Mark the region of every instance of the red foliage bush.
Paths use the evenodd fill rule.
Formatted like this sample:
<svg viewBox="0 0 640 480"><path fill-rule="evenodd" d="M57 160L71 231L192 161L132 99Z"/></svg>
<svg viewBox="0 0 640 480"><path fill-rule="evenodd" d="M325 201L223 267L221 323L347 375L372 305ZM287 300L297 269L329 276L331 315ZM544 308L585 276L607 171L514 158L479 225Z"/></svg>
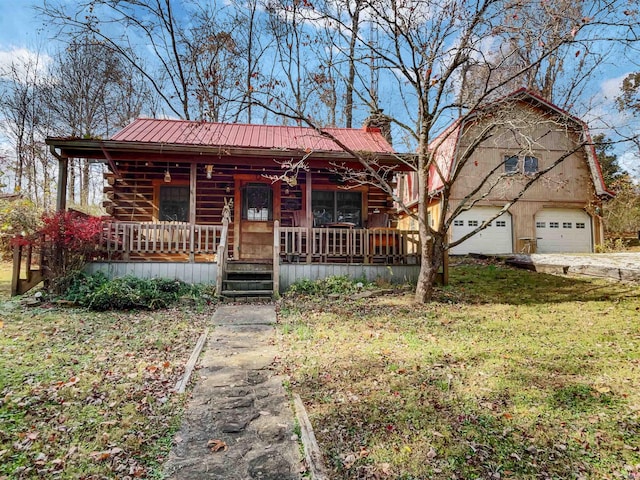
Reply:
<svg viewBox="0 0 640 480"><path fill-rule="evenodd" d="M49 290L55 293L62 293L68 284L72 275L82 269L87 261L97 253L102 227L102 218L89 216L73 211L64 211L51 214L44 214L42 218L43 227L30 237L16 236L13 241L14 245L24 246L30 244L40 249L45 263L43 272L46 280L45 284Z"/></svg>
<svg viewBox="0 0 640 480"><path fill-rule="evenodd" d="M39 233L55 245L69 251L77 253L82 253L94 250L98 243L102 228L102 220L98 217L87 216L76 213L78 212L65 211L49 215L45 214L42 219L44 225Z"/></svg>

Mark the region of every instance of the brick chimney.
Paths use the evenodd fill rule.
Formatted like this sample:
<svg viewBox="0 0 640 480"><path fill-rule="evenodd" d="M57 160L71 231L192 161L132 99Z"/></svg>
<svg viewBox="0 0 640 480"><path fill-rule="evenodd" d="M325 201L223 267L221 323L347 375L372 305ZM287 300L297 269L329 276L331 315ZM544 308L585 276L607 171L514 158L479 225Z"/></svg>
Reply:
<svg viewBox="0 0 640 480"><path fill-rule="evenodd" d="M391 126L391 118L383 113L383 109L378 109L373 111L372 111L369 117L365 119L363 127L365 131L371 131L375 129L380 131L384 138L392 145Z"/></svg>

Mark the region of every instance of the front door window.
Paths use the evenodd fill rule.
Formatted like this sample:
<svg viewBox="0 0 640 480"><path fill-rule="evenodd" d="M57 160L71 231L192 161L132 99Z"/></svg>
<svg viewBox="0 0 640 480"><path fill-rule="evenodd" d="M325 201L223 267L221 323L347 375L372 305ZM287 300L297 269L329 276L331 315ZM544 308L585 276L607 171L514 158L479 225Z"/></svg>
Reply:
<svg viewBox="0 0 640 480"><path fill-rule="evenodd" d="M267 221L273 219L273 196L271 187L267 184L249 184L243 188L243 211L242 213L243 219L251 221Z"/></svg>

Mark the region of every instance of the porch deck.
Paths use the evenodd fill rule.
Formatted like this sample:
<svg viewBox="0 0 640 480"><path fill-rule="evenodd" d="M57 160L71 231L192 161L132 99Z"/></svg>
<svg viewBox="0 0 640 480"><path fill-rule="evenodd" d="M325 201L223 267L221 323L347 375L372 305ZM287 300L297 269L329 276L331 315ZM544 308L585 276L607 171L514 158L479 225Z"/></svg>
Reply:
<svg viewBox="0 0 640 480"><path fill-rule="evenodd" d="M274 292L281 292L300 279L316 280L334 275L343 275L370 280L383 279L394 283L416 281L420 267L420 247L418 231L405 231L388 228L333 228L281 227L275 220L273 232L273 256L261 261L273 264ZM143 278L163 277L180 279L190 283L215 283L220 291L232 249L228 239L229 223L225 219L222 225L203 225L175 222L152 223L111 221L104 222L102 234L94 257L87 267L88 272L102 271L110 277L132 275ZM30 252L26 258L17 249L14 261L14 273L13 294L20 294L32 287L35 272L39 271L40 265L32 265ZM26 279L20 277L22 269L26 269Z"/></svg>

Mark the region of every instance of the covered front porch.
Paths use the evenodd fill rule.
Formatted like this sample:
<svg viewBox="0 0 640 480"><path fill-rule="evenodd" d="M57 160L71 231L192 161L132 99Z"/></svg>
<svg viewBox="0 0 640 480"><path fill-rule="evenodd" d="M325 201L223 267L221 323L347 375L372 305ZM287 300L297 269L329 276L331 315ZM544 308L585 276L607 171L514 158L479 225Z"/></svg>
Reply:
<svg viewBox="0 0 640 480"><path fill-rule="evenodd" d="M185 222L131 222L108 219L103 221L102 231L93 257L86 267L88 273L102 272L111 278L131 275L141 278L161 277L181 280L186 282L215 284L218 293L224 292L229 273L237 264L258 265L260 270L257 274L247 271L245 276L259 276L267 272L272 294L284 292L290 285L302 279L317 280L331 276L342 275L374 281L378 280L393 283L415 282L420 270L419 241L418 232L385 227L357 228L350 225L315 227L280 226L280 221L273 221L272 254L268 257L250 260L233 258L234 247L230 242L231 223L226 215L220 225L204 225ZM15 246L12 294L22 294L42 279L41 273L46 269L47 255L33 253L30 248Z"/></svg>
<svg viewBox="0 0 640 480"><path fill-rule="evenodd" d="M359 228L350 225L315 227L283 227L277 219L273 224L272 255L265 258L241 261L246 264L254 263L270 267L273 281L273 292L281 292L300 279L315 280L333 275L347 275L354 278L379 279L394 283L416 280L420 265L418 232L399 230L385 227ZM218 292L224 292L224 282L230 266L236 261L229 253L237 250L229 242L230 222L225 216L221 225L204 225L175 222L135 222L105 221L97 257L87 268L89 272L101 271L112 277L130 274L140 277L159 277L176 278L193 283L216 283Z"/></svg>

